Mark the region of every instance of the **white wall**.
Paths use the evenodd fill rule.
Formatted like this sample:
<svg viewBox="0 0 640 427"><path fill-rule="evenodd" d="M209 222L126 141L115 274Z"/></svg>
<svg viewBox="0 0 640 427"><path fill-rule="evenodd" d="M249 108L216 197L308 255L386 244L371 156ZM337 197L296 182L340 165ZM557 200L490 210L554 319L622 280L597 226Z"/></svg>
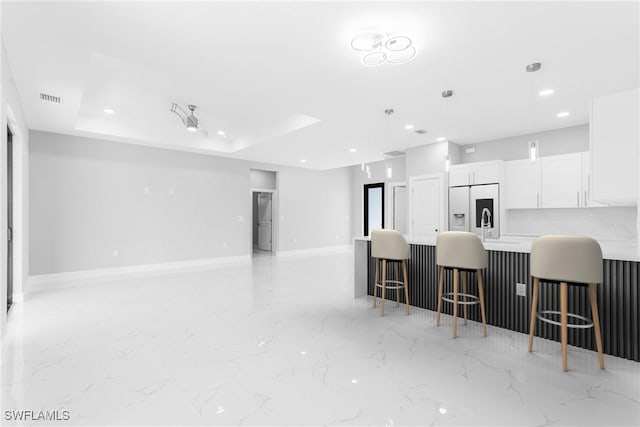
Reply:
<svg viewBox="0 0 640 427"><path fill-rule="evenodd" d="M13 270L13 291L14 303L19 302L26 289L29 265L28 252L28 238L29 234L28 223L25 219L28 214L28 172L29 166L27 153L29 144L27 126L12 75L5 48L0 36L0 177L0 221L3 225L0 229L0 241L7 242L7 194L6 190L7 164L7 125L11 128L13 135L13 250L14 257ZM0 320L0 336L3 336L6 328L7 280L7 245L3 243L0 249ZM0 3L0 19L2 9Z"/></svg>
<svg viewBox="0 0 640 427"><path fill-rule="evenodd" d="M447 155L449 155L449 142L442 142L440 143L430 144L412 148L406 150L406 168L407 178L415 176L425 175L445 172L445 160Z"/></svg>
<svg viewBox="0 0 640 427"><path fill-rule="evenodd" d="M318 171L293 168L280 168L278 176L279 223L279 243L278 252L299 250L309 248L352 244L351 233L351 202L352 198L349 169L342 168L325 171Z"/></svg>
<svg viewBox="0 0 640 427"><path fill-rule="evenodd" d="M528 158L528 142L532 135L526 134L462 146L461 163L466 163L501 159L505 161ZM546 156L587 151L589 150L589 129L588 125L575 126L537 133L533 136L539 140L539 156ZM467 148L475 148L475 153L464 153Z"/></svg>
<svg viewBox="0 0 640 427"><path fill-rule="evenodd" d="M255 169L250 169L250 187L253 189L267 189L276 190L276 173L272 171L268 171Z"/></svg>
<svg viewBox="0 0 640 427"><path fill-rule="evenodd" d="M350 178L347 168L319 172L295 168L286 168L239 160L132 145L79 137L31 131L31 252L31 275L125 266L246 255L251 253L251 224L252 212L249 176L251 168L278 171L278 186L280 251L350 244ZM118 256L113 256L113 249L118 250Z"/></svg>

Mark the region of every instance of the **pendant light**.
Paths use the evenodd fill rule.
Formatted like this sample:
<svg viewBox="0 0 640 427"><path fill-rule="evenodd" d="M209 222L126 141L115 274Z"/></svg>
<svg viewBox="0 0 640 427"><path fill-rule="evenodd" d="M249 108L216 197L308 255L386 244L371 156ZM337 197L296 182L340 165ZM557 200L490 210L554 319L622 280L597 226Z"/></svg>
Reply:
<svg viewBox="0 0 640 427"><path fill-rule="evenodd" d="M391 145L390 127L391 123L390 121L391 119L391 115L393 115L395 111L391 108L387 108L384 112L387 117L387 142ZM386 178L388 179L392 178L393 172L392 170L392 166L390 162L386 162L385 165L386 174Z"/></svg>
<svg viewBox="0 0 640 427"><path fill-rule="evenodd" d="M453 95L453 90L444 90L441 95L445 100L445 136L444 141L449 141L448 120L449 100ZM448 153L445 157L445 171L449 172L450 166L450 157Z"/></svg>
<svg viewBox="0 0 640 427"><path fill-rule="evenodd" d="M539 152L539 142L537 138L535 138L535 73L541 69L541 63L537 62L530 64L526 66L526 72L531 73L531 130L530 137L528 141L528 156L530 161L534 162L538 158Z"/></svg>

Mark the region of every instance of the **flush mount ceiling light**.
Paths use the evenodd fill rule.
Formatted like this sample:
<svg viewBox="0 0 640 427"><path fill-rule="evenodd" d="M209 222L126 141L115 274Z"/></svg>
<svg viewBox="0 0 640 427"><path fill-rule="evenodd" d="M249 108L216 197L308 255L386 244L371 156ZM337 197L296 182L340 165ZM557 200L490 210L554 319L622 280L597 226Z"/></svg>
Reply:
<svg viewBox="0 0 640 427"><path fill-rule="evenodd" d="M360 61L363 65L372 67L381 65L385 63L394 64L403 64L412 60L416 54L416 50L410 38L406 36L389 34L378 31L366 31L360 33L353 38L351 42L351 48L356 51L363 54Z"/></svg>
<svg viewBox="0 0 640 427"><path fill-rule="evenodd" d="M186 127L188 131L192 132L201 131L204 136L207 136L208 134L207 130L202 128L199 123L199 119L195 115L195 109L198 107L195 105L188 105L188 112L177 104L176 103L172 103L169 110L179 116L181 120Z"/></svg>

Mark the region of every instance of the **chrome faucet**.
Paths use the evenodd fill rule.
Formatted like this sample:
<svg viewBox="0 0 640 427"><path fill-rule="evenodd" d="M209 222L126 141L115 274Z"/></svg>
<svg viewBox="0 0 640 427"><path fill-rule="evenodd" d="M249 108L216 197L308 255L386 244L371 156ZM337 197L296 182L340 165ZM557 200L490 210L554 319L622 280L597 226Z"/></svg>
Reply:
<svg viewBox="0 0 640 427"><path fill-rule="evenodd" d="M489 209L487 208L483 208L481 215L482 240L484 243L486 235L486 231L491 225L491 213Z"/></svg>

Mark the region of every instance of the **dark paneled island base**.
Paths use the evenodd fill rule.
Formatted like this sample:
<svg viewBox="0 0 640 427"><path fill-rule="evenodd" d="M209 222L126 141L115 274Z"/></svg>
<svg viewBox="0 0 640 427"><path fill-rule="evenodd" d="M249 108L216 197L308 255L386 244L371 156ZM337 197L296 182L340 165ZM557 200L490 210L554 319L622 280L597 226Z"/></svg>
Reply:
<svg viewBox="0 0 640 427"><path fill-rule="evenodd" d="M598 302L604 353L640 362L640 326L639 321L640 293L638 287L638 278L640 274L640 262L604 259L604 283L598 285ZM484 272L485 296L488 324L494 326L528 334L532 283L529 267L530 253L488 250L488 267ZM411 244L411 258L409 262L409 292L411 305L435 311L437 307L437 274L435 246L426 244ZM358 290L358 284L363 285L366 280L367 295L373 295L374 264L370 252L370 241L356 239L354 246L356 296L364 296ZM587 286L569 286L568 311L591 318ZM569 329L569 345L595 350L595 339L592 329ZM559 287L541 286L539 308L549 310L559 310ZM561 328L539 321L536 327L536 336L559 341ZM481 322L478 305L469 307L469 319ZM474 274L468 274L469 293L477 293L477 282ZM526 283L526 296L516 296L516 283ZM443 304L443 313L452 315L452 304ZM446 271L446 283L452 284L452 271ZM390 291L388 298L395 301L396 296Z"/></svg>

